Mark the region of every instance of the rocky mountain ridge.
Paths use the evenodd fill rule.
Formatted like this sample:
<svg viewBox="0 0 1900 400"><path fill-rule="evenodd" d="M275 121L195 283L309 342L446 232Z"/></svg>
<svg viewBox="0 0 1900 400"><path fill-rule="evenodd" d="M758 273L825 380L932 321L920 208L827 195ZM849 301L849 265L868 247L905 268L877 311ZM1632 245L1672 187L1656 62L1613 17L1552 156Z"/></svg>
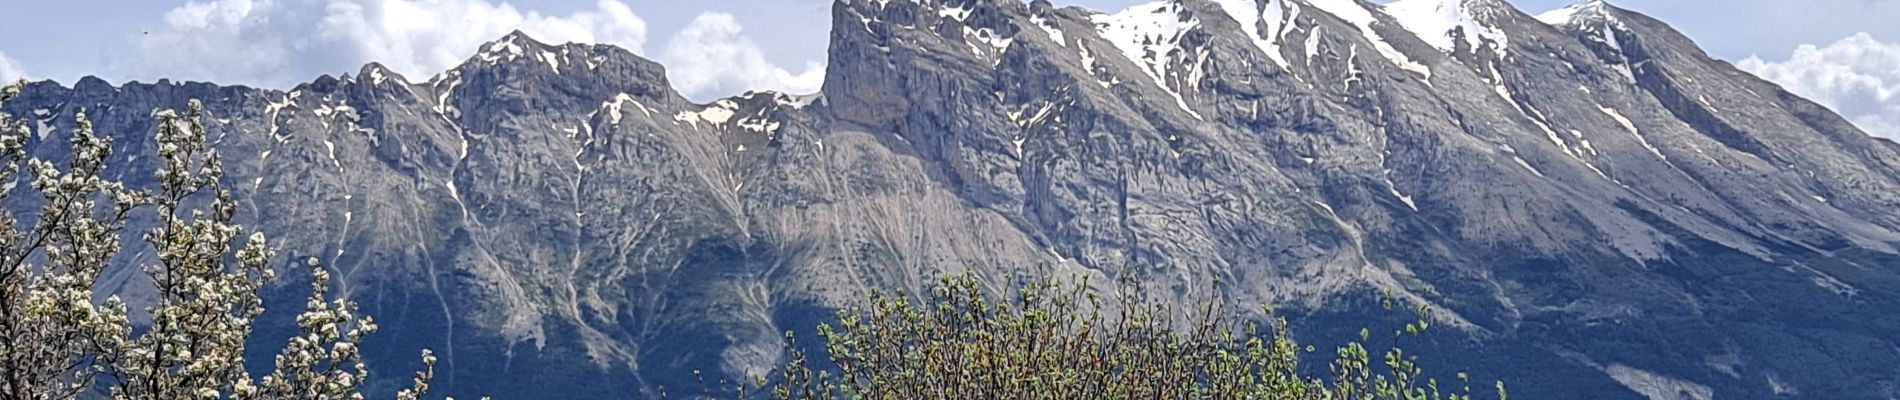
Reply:
<svg viewBox="0 0 1900 400"><path fill-rule="evenodd" d="M540 43L518 32L484 46L465 64L417 83L377 65L281 91L191 83L36 82L3 111L36 121L38 155L59 157L73 113L83 109L116 138L130 180L149 172L149 111L201 99L251 223L298 247L285 253L322 257L337 270L341 287L391 330L367 351L374 363L401 363L425 345L442 355L446 393L514 398L645 397L693 386L692 369L732 378L764 372L782 352L782 331L807 327L868 290L920 289L942 273L971 270L998 288L1037 269L1103 282L1132 276L1163 298L1275 304L1296 312L1314 339L1344 335L1379 317L1370 295L1382 290L1429 305L1454 332L1425 345L1445 365L1512 382L1514 394L1536 398L1893 398L1900 395L1900 319L1884 313L1900 303L1900 145L1868 136L1828 110L1710 57L1664 23L1594 0L1533 17L1500 0L1404 0L1382 6L1353 0L1168 0L1110 13L1012 0L840 0L834 4L831 51L823 92L806 96L760 92L695 105L669 88L663 67L612 46ZM141 290L128 272L113 291Z"/></svg>

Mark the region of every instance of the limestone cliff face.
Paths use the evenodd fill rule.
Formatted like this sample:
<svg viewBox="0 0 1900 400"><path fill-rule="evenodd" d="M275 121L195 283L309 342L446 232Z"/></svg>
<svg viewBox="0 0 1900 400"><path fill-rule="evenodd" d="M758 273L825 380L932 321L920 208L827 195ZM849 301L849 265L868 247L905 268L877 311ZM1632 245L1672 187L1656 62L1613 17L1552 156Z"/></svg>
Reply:
<svg viewBox="0 0 1900 400"><path fill-rule="evenodd" d="M450 395L508 398L643 397L695 388L693 369L731 378L765 371L782 352L782 330L805 329L868 290L918 289L945 272L973 271L998 286L1039 268L1106 282L1131 275L1165 298L1277 304L1297 312L1314 340L1382 318L1369 301L1378 289L1433 306L1449 331L1425 346L1442 364L1509 381L1526 398L1890 398L1900 395L1900 316L1900 192L1900 145L1870 137L1821 107L1712 58L1662 22L1594 1L1532 17L1498 0L1406 0L1382 6L1350 0L1182 0L1151 3L1113 14L1010 0L841 0L834 5L831 56L823 92L799 95L759 92L697 105L671 91L662 67L612 46L542 44L517 33L485 46L463 66L417 82L370 64L354 76L324 77L287 92L197 83L35 83L4 111L39 123L35 151L57 157L74 112L84 110L117 139L126 176L136 182L150 170L149 112L201 98L250 222L291 244L286 259L320 256L340 271L342 291L361 302L387 329L371 347L372 362L400 371L423 345L443 355L442 385ZM116 290L142 290L124 273Z"/></svg>

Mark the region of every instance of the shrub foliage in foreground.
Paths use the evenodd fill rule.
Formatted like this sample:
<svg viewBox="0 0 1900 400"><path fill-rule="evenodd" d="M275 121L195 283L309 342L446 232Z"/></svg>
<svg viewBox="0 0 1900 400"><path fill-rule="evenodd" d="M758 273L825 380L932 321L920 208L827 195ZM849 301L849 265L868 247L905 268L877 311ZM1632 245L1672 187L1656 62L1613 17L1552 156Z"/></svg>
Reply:
<svg viewBox="0 0 1900 400"><path fill-rule="evenodd" d="M840 311L838 324L819 327L832 368L821 369L799 351L773 376L768 397L780 399L1271 399L1457 400L1473 398L1467 375L1459 373L1457 382L1444 384L1425 377L1414 356L1395 348L1375 358L1364 344L1371 332L1362 329L1360 340L1339 348L1326 376L1303 376L1299 362L1303 353L1316 351L1293 340L1284 317L1265 324L1235 324L1230 312L1208 302L1181 321L1170 308L1157 302L1137 300L1126 284L1109 308L1088 286L1045 279L1028 284L1006 301L995 301L973 276L945 277L919 304L909 296L872 295L868 307ZM1393 342L1422 333L1430 325L1420 308L1420 320L1393 334ZM1497 399L1508 398L1501 382L1495 384Z"/></svg>
<svg viewBox="0 0 1900 400"><path fill-rule="evenodd" d="M233 222L237 206L223 183L221 158L207 143L199 102L185 116L169 110L155 112L158 162L154 188L132 188L104 174L113 148L109 137L95 134L83 111L75 113L76 129L70 133L71 158L63 165L30 156L26 146L33 134L24 125L0 112L0 202L7 210L0 213L0 399L36 400L85 398L146 399L361 399L360 385L369 377L358 350L362 339L377 328L370 318L357 316L355 303L328 296L329 275L313 258L307 263L314 275L313 292L296 322L301 331L277 351L272 372L260 378L246 371L244 356L254 321L264 313L260 293L275 275L269 266L274 253L261 233L252 232L236 247L246 230ZM152 254L149 258L132 257L155 293L143 314L134 314L129 303L115 295L100 299L95 291L102 276L123 253ZM432 368L418 373L411 387L395 397L412 400L426 392ZM156 222L138 236L126 234L127 223L142 215ZM19 84L0 85L0 105L18 94ZM150 316L150 324L134 329L134 315ZM432 366L435 358L423 351L424 364ZM33 203L42 204L36 212L21 210Z"/></svg>

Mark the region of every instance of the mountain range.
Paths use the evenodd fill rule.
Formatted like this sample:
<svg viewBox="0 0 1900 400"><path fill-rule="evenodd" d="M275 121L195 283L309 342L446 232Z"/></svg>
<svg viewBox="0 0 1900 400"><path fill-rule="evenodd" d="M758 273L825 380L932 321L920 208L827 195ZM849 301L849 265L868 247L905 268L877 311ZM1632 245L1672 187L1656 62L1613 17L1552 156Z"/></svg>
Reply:
<svg viewBox="0 0 1900 400"><path fill-rule="evenodd" d="M1164 0L1110 13L1017 0L837 0L833 5L828 71L820 94L753 92L700 105L674 92L661 65L609 45L541 43L519 31L485 45L459 67L425 78L409 78L372 63L354 75L325 76L287 91L191 82L30 84L3 110L35 125L29 147L42 158L63 158L74 115L82 110L116 141L118 177L147 185L154 166L151 113L199 99L247 223L286 244L284 266L315 256L337 271L339 292L363 304L385 329L366 346L378 389L404 385L417 347L436 349L439 393L468 398L644 398L697 392L696 370L718 380L767 373L785 351L784 331L804 332L870 291L922 290L944 274L969 272L1000 289L1028 275L1053 274L1106 284L1131 279L1163 301L1275 305L1318 344L1382 321L1379 293L1430 306L1441 325L1422 346L1430 364L1508 383L1516 397L1542 399L1900 399L1900 166L1900 144L1867 135L1833 112L1719 60L1661 21L1595 0L1535 15L1498 0ZM107 289L136 298L144 286L130 267L113 272Z"/></svg>

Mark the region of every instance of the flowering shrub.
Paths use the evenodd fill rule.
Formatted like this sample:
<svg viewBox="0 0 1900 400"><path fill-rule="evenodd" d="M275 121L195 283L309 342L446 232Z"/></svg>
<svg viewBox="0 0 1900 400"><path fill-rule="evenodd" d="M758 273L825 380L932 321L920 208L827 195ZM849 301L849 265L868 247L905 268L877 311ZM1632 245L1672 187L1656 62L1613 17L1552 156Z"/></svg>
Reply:
<svg viewBox="0 0 1900 400"><path fill-rule="evenodd" d="M193 101L184 116L170 110L154 112L159 161L154 189L135 189L101 175L112 152L111 138L95 134L84 112L75 113L76 127L70 134L71 158L63 166L29 156L25 143L31 132L19 122L0 112L0 202L10 208L0 215L0 325L0 399L66 399L104 395L119 399L361 399L359 386L369 377L358 350L364 337L378 328L371 318L359 315L355 303L328 297L329 272L313 258L306 263L314 276L312 293L296 322L300 330L274 358L275 370L258 379L244 369L246 340L264 309L260 293L275 275L269 266L274 253L265 236L232 223L237 208L228 189L220 185L223 169L217 151L207 146L200 103ZM100 299L93 288L118 254L139 242L149 247L152 262L138 266L156 291L148 325L135 329L127 302L114 295ZM413 386L396 394L397 399L415 399L427 391L435 358L425 350L422 356L426 369L416 375ZM124 230L135 214L155 217L155 225L132 241ZM0 105L18 95L19 83L0 88ZM16 205L33 204L30 195L38 195L38 212L19 212Z"/></svg>

